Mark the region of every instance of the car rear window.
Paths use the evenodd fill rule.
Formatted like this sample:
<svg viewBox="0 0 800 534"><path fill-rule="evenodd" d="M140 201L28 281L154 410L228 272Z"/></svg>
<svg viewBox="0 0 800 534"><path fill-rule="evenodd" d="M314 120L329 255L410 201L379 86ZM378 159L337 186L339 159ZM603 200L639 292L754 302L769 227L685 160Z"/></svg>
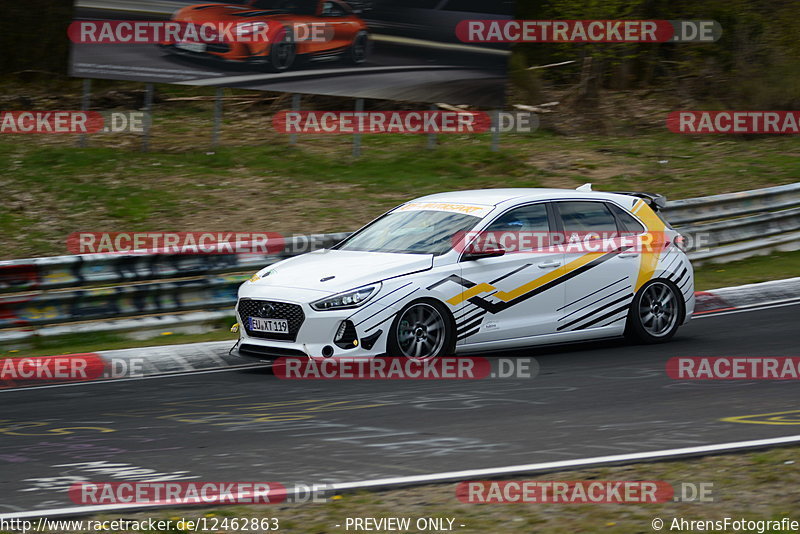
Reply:
<svg viewBox="0 0 800 534"><path fill-rule="evenodd" d="M612 204L608 204L609 209L612 211L617 218L620 226L620 231L627 234L638 234L645 231L645 227L628 212L616 205Z"/></svg>
<svg viewBox="0 0 800 534"><path fill-rule="evenodd" d="M566 232L598 232L609 233L617 231L617 224L615 218L603 202L579 201L561 202L556 203Z"/></svg>

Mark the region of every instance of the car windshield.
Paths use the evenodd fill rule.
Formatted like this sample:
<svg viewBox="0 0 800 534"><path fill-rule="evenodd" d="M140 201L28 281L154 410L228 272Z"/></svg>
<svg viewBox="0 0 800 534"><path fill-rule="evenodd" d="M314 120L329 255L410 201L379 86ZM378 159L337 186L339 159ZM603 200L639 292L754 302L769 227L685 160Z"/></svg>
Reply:
<svg viewBox="0 0 800 534"><path fill-rule="evenodd" d="M398 253L426 254L441 255L453 248L455 238L458 233L470 230L480 221L480 217L446 211L424 210L403 211L399 210L390 213L368 225L338 247L341 250Z"/></svg>
<svg viewBox="0 0 800 534"><path fill-rule="evenodd" d="M279 10L297 14L304 14L311 15L315 14L317 6L317 0L243 0L241 3L255 9L268 10Z"/></svg>

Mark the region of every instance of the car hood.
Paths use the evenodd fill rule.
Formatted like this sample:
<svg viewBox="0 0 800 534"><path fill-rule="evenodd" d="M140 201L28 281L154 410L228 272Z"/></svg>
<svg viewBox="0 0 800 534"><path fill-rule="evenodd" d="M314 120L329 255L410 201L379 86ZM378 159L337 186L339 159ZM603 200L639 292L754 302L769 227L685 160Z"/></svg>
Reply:
<svg viewBox="0 0 800 534"><path fill-rule="evenodd" d="M227 4L199 4L185 7L179 10L174 19L186 22L229 21L244 23L254 21L262 21L266 19L290 19L292 14L282 10L258 9L246 6Z"/></svg>
<svg viewBox="0 0 800 534"><path fill-rule="evenodd" d="M334 250L320 250L284 260L259 271L261 278L253 283L253 287L285 287L337 293L397 276L430 269L433 264L433 255L384 253Z"/></svg>

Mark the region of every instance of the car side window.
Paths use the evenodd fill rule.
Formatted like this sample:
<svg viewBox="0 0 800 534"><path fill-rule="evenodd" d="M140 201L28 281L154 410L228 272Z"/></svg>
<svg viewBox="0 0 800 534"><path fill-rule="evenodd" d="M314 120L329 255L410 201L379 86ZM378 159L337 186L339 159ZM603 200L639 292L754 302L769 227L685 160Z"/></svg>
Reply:
<svg viewBox="0 0 800 534"><path fill-rule="evenodd" d="M334 2L330 1L324 1L322 4L322 9L320 15L323 17L341 17L346 15L345 10L341 6Z"/></svg>
<svg viewBox="0 0 800 534"><path fill-rule="evenodd" d="M522 250L528 250L548 246L550 242L550 227L545 203L539 203L513 209L503 214L489 225L484 232L491 235L490 237L507 249Z"/></svg>
<svg viewBox="0 0 800 534"><path fill-rule="evenodd" d="M608 204L609 208L617 218L620 228L618 229L626 235L636 235L645 232L645 227L629 213L618 206L614 204Z"/></svg>
<svg viewBox="0 0 800 534"><path fill-rule="evenodd" d="M567 235L585 236L587 234L601 234L605 236L613 236L618 232L616 219L604 202L580 201L568 201L557 203L564 229Z"/></svg>

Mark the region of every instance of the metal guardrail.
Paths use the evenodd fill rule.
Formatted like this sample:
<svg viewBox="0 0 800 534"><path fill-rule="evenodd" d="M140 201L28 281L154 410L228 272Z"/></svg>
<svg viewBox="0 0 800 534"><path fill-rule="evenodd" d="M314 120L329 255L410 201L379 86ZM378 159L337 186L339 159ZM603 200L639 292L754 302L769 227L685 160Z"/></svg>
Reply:
<svg viewBox="0 0 800 534"><path fill-rule="evenodd" d="M162 326L207 322L231 316L239 284L254 271L281 259L332 245L346 237L349 233L296 236L287 240L285 251L274 255L245 254L189 255L83 255L0 261L0 342L38 335L53 335L74 332L153 329ZM800 250L800 183L783 186L669 202L663 213L666 219L693 242L706 249L690 250L689 255L695 264L734 260L768 253L774 250Z"/></svg>
<svg viewBox="0 0 800 534"><path fill-rule="evenodd" d="M668 202L665 212L667 218L673 225L683 225L718 219L722 219L763 212L773 211L800 205L800 182L791 184L760 189L673 201Z"/></svg>
<svg viewBox="0 0 800 534"><path fill-rule="evenodd" d="M669 202L663 213L668 221L689 238L689 242L696 244L689 252L689 256L695 265L736 260L769 253L775 250L800 250L800 240L796 235L800 229L800 182L781 186Z"/></svg>

